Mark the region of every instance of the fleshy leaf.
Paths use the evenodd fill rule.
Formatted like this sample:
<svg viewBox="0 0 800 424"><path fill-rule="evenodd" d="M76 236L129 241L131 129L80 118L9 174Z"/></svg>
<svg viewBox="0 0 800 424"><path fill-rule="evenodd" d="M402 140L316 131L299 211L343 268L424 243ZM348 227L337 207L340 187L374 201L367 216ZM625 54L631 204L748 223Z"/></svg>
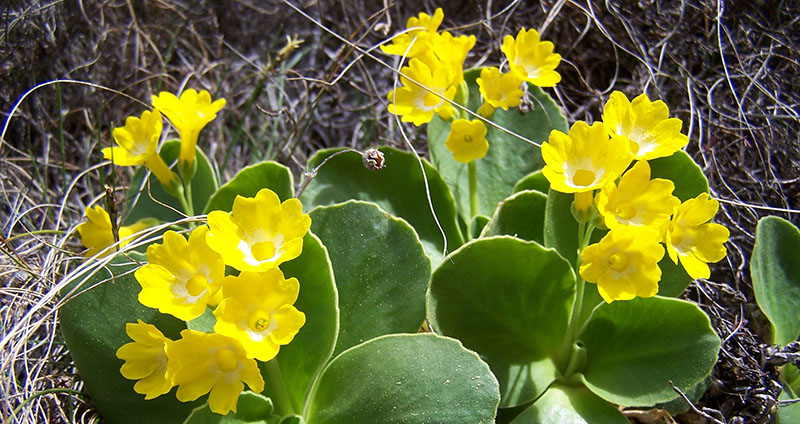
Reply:
<svg viewBox="0 0 800 424"><path fill-rule="evenodd" d="M552 249L545 249L536 243L505 236L475 239L447 257L433 273L428 296L428 316L435 331L461 340L468 349L474 350L487 361L500 382L503 407L518 405L536 399L557 376L555 358L563 339L575 288L575 277L569 264Z"/></svg>
<svg viewBox="0 0 800 424"><path fill-rule="evenodd" d="M242 169L228 182L219 188L211 197L205 209L205 213L215 210L231 211L235 197L239 195L246 197L254 197L261 188L268 188L277 194L282 202L294 196L293 178L289 169L285 166L273 161L265 161Z"/></svg>
<svg viewBox="0 0 800 424"><path fill-rule="evenodd" d="M671 156L647 161L651 168L651 178L659 178L668 179L674 182L675 188L673 195L684 201L695 197L702 193L708 193L708 182L701 169L687 153L683 151L678 151Z"/></svg>
<svg viewBox="0 0 800 424"><path fill-rule="evenodd" d="M271 399L259 394L254 393L250 391L245 391L239 396L236 413L231 412L227 415L220 415L212 412L209 408L207 404L195 409L183 424L272 424L278 422L279 417L273 415L273 404Z"/></svg>
<svg viewBox="0 0 800 424"><path fill-rule="evenodd" d="M500 203L494 215L484 229L482 236L486 237L496 235L509 235L530 241L535 241L540 244L544 244L544 218L547 196L537 191L527 190L515 194Z"/></svg>
<svg viewBox="0 0 800 424"><path fill-rule="evenodd" d="M327 366L320 378L306 421L310 424L363 423L427 423L470 424L493 423L499 398L498 383L486 364L473 352L467 350L458 341L432 334L382 336L356 346L342 353Z"/></svg>
<svg viewBox="0 0 800 424"><path fill-rule="evenodd" d="M553 385L533 405L529 407L513 420L511 424L525 424L529 423L546 424L592 424L596 423L611 424L629 424L630 422L617 408L600 398L584 387Z"/></svg>
<svg viewBox="0 0 800 424"><path fill-rule="evenodd" d="M312 225L311 229L326 246L332 265L339 296L340 320L339 338L336 344L335 354L362 342L384 334L414 332L418 330L425 318L425 294L431 271L431 264L413 228L404 221L390 215L371 202L349 201L342 204L317 208L311 211Z"/></svg>
<svg viewBox="0 0 800 424"><path fill-rule="evenodd" d="M590 390L607 401L624 406L638 406L645 407L674 399L677 395L668 382L673 381L676 386L686 391L709 375L717 359L720 342L711 325L708 317L695 304L681 300L656 296L651 298L638 298L628 301L619 301L598 306L577 338L585 346L587 357L582 379Z"/></svg>
<svg viewBox="0 0 800 424"><path fill-rule="evenodd" d="M800 231L791 223L780 217L763 217L759 222L756 229L756 239L752 255L750 270L754 291L758 305L771 322L773 331L773 342L782 346L798 339L800 332L800 281Z"/></svg>
<svg viewBox="0 0 800 424"><path fill-rule="evenodd" d="M535 190L547 195L550 186L540 169L530 174L519 181L518 181L513 190L513 193L517 193L524 190Z"/></svg>
<svg viewBox="0 0 800 424"><path fill-rule="evenodd" d="M378 171L370 171L363 166L361 156L355 152L342 153L331 159L322 167L299 198L308 211L316 206L323 206L354 199L374 202L392 215L402 218L414 227L434 264L441 261L444 242L442 234L437 226L429 207L423 178L418 161L413 154L388 147L381 147L380 151L384 153L386 167ZM463 244L463 238L456 219L455 203L448 187L433 167L422 159L434 209L447 238L447 247L450 252ZM317 152L309 161L309 168L316 167L328 157L342 149L330 149Z"/></svg>

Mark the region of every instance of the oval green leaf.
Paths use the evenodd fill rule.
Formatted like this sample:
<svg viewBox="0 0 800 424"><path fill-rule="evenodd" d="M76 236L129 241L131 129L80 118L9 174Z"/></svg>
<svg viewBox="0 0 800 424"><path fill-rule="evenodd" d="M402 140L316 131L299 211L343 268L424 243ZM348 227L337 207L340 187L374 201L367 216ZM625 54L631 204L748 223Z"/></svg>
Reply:
<svg viewBox="0 0 800 424"><path fill-rule="evenodd" d="M517 193L524 190L536 190L546 195L548 193L550 185L548 180L544 176L541 169L530 174L519 181L518 181L513 190L513 193Z"/></svg>
<svg viewBox="0 0 800 424"><path fill-rule="evenodd" d="M800 332L800 316L797 312L800 308L800 230L791 223L782 218L773 216L762 218L756 227L756 239L751 259L750 272L757 303L772 324L773 334L773 343L781 345L785 345L797 339Z"/></svg>
<svg viewBox="0 0 800 424"><path fill-rule="evenodd" d="M377 338L345 351L328 365L321 376L306 418L307 424L372 423L425 423L472 424L493 423L499 398L498 385L488 366L473 352L466 350L458 341L431 334L393 335Z"/></svg>
<svg viewBox="0 0 800 424"><path fill-rule="evenodd" d="M265 161L242 169L228 182L219 188L210 198L204 212L205 213L215 210L231 211L235 197L239 195L246 197L254 197L261 188L268 188L277 194L282 202L294 196L293 179L291 172L286 166L272 161Z"/></svg>
<svg viewBox="0 0 800 424"><path fill-rule="evenodd" d="M335 354L362 342L384 334L414 332L420 328L425 316L425 294L431 271L431 264L413 228L404 221L394 217L370 202L349 201L342 204L317 208L311 211L312 224L311 229L326 246L332 265L339 297L340 319L339 337L335 349Z"/></svg>
<svg viewBox="0 0 800 424"><path fill-rule="evenodd" d="M671 298L651 297L603 304L596 309L578 337L586 349L587 360L582 379L588 388L607 401L620 405L646 407L678 397L668 382L673 381L676 386L682 389L689 389L709 375L716 361L720 346L720 340L715 333L707 316L693 303Z"/></svg>
<svg viewBox="0 0 800 424"><path fill-rule="evenodd" d="M370 171L363 166L361 156L355 152L342 153L332 158L318 170L316 177L310 182L300 198L305 208L309 210L316 206L323 206L354 199L374 202L392 215L403 218L414 227L434 264L440 262L445 245L443 236L434 219L427 198L425 184L419 163L413 154L388 147L381 147L385 157L386 167L379 171ZM456 220L455 204L451 193L437 171L423 158L424 167L432 203L439 222L447 238L447 248L452 251L463 243L462 235ZM316 153L309 161L309 168L318 167L326 158L342 149L328 149Z"/></svg>
<svg viewBox="0 0 800 424"><path fill-rule="evenodd" d="M486 237L497 235L509 235L526 240L544 244L544 219L547 196L537 191L527 190L515 194L500 203L494 215L484 229L481 236Z"/></svg>
<svg viewBox="0 0 800 424"><path fill-rule="evenodd" d="M475 239L447 257L433 273L428 294L428 315L433 328L442 334L460 339L468 349L475 350L487 361L500 383L503 407L515 406L532 400L542 393L558 374L554 361L562 343L575 290L575 277L569 264L553 250L544 248L536 243L505 236Z"/></svg>
<svg viewBox="0 0 800 424"><path fill-rule="evenodd" d="M648 162L651 168L651 178L659 178L668 179L674 182L675 188L673 195L679 198L682 202L698 196L699 194L708 192L708 182L701 169L687 153L683 151L678 151L671 156L652 160Z"/></svg>
<svg viewBox="0 0 800 424"><path fill-rule="evenodd" d="M273 405L271 399L259 394L249 391L242 392L238 399L236 412L232 412L226 415L220 415L212 412L207 404L200 406L194 410L184 424L270 424L278 422L279 417L273 415Z"/></svg>
<svg viewBox="0 0 800 424"><path fill-rule="evenodd" d="M511 424L526 424L530 423L543 424L593 424L597 423L610 424L630 424L629 420L615 407L583 387L552 385L535 403L520 414Z"/></svg>

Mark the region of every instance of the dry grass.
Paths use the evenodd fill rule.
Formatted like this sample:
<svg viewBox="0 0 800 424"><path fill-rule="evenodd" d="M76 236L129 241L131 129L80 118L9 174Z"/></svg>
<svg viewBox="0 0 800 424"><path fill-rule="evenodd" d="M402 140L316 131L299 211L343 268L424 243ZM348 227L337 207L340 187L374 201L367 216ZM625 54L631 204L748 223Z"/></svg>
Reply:
<svg viewBox="0 0 800 424"><path fill-rule="evenodd" d="M80 246L73 234L86 206L102 200L104 183L115 187L120 200L129 175L104 164L99 149L110 144L110 130L131 114L140 112L152 93L186 87L203 88L229 102L221 116L204 133L199 143L220 164L223 182L244 164L270 158L288 164L299 174L308 156L321 147L342 146L363 149L374 145L403 143L395 120L387 114L385 95L394 77L391 70L358 53L280 1L227 0L201 3L185 0L66 2L9 0L0 5L0 108L9 124L0 145L0 188L3 192L0 312L3 330L0 351L0 415L7 420L18 407L17 422L90 422L96 419L58 333L56 287L80 262ZM473 66L500 62L499 39L523 26L538 28L565 59L560 69L564 80L553 92L571 121L599 119L602 103L612 90L661 98L684 123L691 140L688 150L703 169L724 208L718 219L732 230L727 262L716 265L711 281L697 281L686 294L708 312L724 344L708 393L697 405L723 422L765 422L779 392L774 368L767 365L761 347L769 331L753 300L748 264L756 220L775 213L800 224L800 61L800 3L757 0L747 2L646 0L610 2L567 0L501 2L490 1L445 5L445 28L475 34L479 41L468 60ZM435 2L311 1L298 4L318 23L367 50L404 25L406 17L437 7ZM277 60L288 35L306 40L299 49ZM51 84L35 89L9 114L18 99L32 87L58 78L89 82ZM426 145L424 131L406 127L406 134L418 147ZM682 417L688 423L699 415Z"/></svg>

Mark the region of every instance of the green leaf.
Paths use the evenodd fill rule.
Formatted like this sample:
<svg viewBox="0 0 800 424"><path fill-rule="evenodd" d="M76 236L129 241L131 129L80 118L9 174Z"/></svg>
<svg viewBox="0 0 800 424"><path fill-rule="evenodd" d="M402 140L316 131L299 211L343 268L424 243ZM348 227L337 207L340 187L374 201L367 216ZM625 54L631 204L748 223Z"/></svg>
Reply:
<svg viewBox="0 0 800 424"><path fill-rule="evenodd" d="M709 375L717 359L720 341L712 328L708 317L693 303L671 298L651 297L603 304L596 309L578 337L586 350L587 358L583 381L594 393L608 401L619 405L647 407L659 402L669 401L677 396L668 382L673 381L676 386L684 390L691 388Z"/></svg>
<svg viewBox="0 0 800 424"><path fill-rule="evenodd" d="M524 411L511 424L525 424L529 423L544 424L592 424L596 423L611 424L629 424L630 422L617 408L595 395L584 387L576 387L553 385L531 406Z"/></svg>
<svg viewBox="0 0 800 424"><path fill-rule="evenodd" d="M265 161L242 169L232 179L217 190L211 197L205 209L204 214L216 210L231 211L235 197L239 195L246 197L254 197L261 188L268 188L276 193L282 202L294 196L293 178L289 169L285 166L273 161Z"/></svg>
<svg viewBox="0 0 800 424"><path fill-rule="evenodd" d="M133 387L136 381L126 379L119 373L123 362L115 356L116 349L132 341L125 332L125 323L134 323L140 319L159 328L165 336L174 340L178 338L181 330L186 328L184 322L141 305L137 299L141 287L134 277L133 272L140 265L119 254L107 266L97 270L90 276L86 274L75 279L75 284L71 284L62 291L62 295L70 298L59 310L61 332L94 406L108 423L175 422L182 422L189 414L191 410L202 403L204 399L188 403L178 402L174 390L153 400L144 401L144 396L134 392ZM141 255L133 253L129 255L139 261L147 260ZM74 293L70 294L79 283L79 288Z"/></svg>
<svg viewBox="0 0 800 424"><path fill-rule="evenodd" d="M310 182L300 198L306 209L343 202L352 199L374 202L392 215L403 218L414 227L434 264L440 262L445 245L442 234L433 218L427 199L425 183L415 155L389 147L381 147L385 157L386 167L379 171L370 171L363 166L361 156L355 152L348 152L337 155L320 168L316 177ZM455 205L452 195L437 171L423 159L432 204L439 222L447 237L447 249L452 250L464 243L457 223ZM330 149L317 152L309 161L309 167L317 167L325 159L341 149Z"/></svg>
<svg viewBox="0 0 800 424"><path fill-rule="evenodd" d="M404 221L394 217L370 202L349 201L342 204L317 208L311 211L312 229L327 247L334 273L339 296L340 320L341 324L335 354L362 342L384 334L408 332L415 332L420 328L425 316L425 294L431 271L431 264L413 228Z"/></svg>
<svg viewBox="0 0 800 424"><path fill-rule="evenodd" d="M127 193L126 206L126 215L123 225L129 225L141 219L148 218L155 218L163 222L175 221L184 217L176 211L184 212L179 200L165 192L156 178L152 174L147 183L142 182L146 171L144 167L139 167L135 173ZM198 214L204 210L209 199L216 191L218 186L217 178L209 160L201 150L197 149L196 154L197 169L191 183L194 212ZM180 140L171 140L164 143L161 148L160 155L168 165L177 160L180 148ZM158 201L152 200L151 196Z"/></svg>
<svg viewBox="0 0 800 424"><path fill-rule="evenodd" d="M780 406L775 413L775 424L795 424L800 422L800 402ZM782 401L787 401L793 399L783 390L778 399Z"/></svg>
<svg viewBox="0 0 800 424"><path fill-rule="evenodd" d="M493 213L498 203L510 195L518 181L532 172L541 169L544 164L539 147L487 124L487 139L489 143L489 149L486 156L476 162L477 167L479 198L479 213L487 216ZM538 87L528 84L528 93L533 105L530 111L523 114L516 107L506 111L498 108L490 120L496 124L537 143L547 140L552 129L568 132L566 119L550 96ZM445 144L449 132L450 124L436 117L428 125L429 148L432 161L452 190L460 213L467 218L469 212L469 190L467 165L455 161ZM478 86L475 81L480 75L480 69L473 69L464 73L465 80L468 84L470 93L469 109L475 111L480 105Z"/></svg>
<svg viewBox="0 0 800 424"><path fill-rule="evenodd" d="M699 194L708 192L708 182L701 169L687 153L683 151L678 151L671 156L652 160L648 162L651 168L651 178L661 178L668 179L674 182L675 188L673 195L679 198L682 202L698 196Z"/></svg>
<svg viewBox="0 0 800 424"><path fill-rule="evenodd" d="M393 335L376 338L345 351L327 366L320 379L306 419L307 424L370 423L427 423L470 424L493 423L499 398L497 381L487 366L476 354L465 349L458 341L431 334Z"/></svg>
<svg viewBox="0 0 800 424"><path fill-rule="evenodd" d="M237 411L224 415L220 415L212 412L207 404L200 406L194 410L184 424L270 424L277 421L277 416L270 420L273 415L273 405L271 399L261 395L248 391L244 391L239 397L237 405Z"/></svg>
<svg viewBox="0 0 800 424"><path fill-rule="evenodd" d="M686 272L682 265L673 263L669 256L665 253L664 257L658 264L662 272L661 278L659 282L659 286L658 295L668 297L677 297L682 294L693 280Z"/></svg>
<svg viewBox="0 0 800 424"><path fill-rule="evenodd" d="M497 235L509 235L530 241L535 241L540 244L544 244L544 219L547 196L537 191L528 191L516 193L499 204L494 215L484 229L482 237Z"/></svg>
<svg viewBox="0 0 800 424"><path fill-rule="evenodd" d="M800 316L797 312L800 308L800 231L790 222L778 217L763 217L758 223L756 230L756 239L751 259L750 272L757 303L772 324L773 334L773 343L781 345L785 345L797 339L800 332Z"/></svg>
<svg viewBox="0 0 800 424"><path fill-rule="evenodd" d="M518 181L513 190L513 193L517 193L526 190L536 190L546 195L548 193L550 185L548 180L544 176L541 169L530 174L519 181Z"/></svg>
<svg viewBox="0 0 800 424"><path fill-rule="evenodd" d="M545 246L553 248L574 266L577 264L578 240L578 224L572 215L571 210L571 205L574 200L574 195L560 192L553 190L549 190L546 205L544 223L544 230L543 237Z"/></svg>
<svg viewBox="0 0 800 424"><path fill-rule="evenodd" d="M514 406L533 400L558 376L554 361L563 339L575 290L575 277L569 264L553 250L544 248L534 242L527 242L512 237L501 236L473 240L448 256L433 273L428 294L428 315L432 326L437 332L460 339L468 349L475 350L487 361L500 382L503 407Z"/></svg>
<svg viewBox="0 0 800 424"><path fill-rule="evenodd" d="M295 307L306 315L306 322L290 344L281 347L278 356L274 359L278 362L284 385L295 412L301 411L311 386L333 353L339 329L339 319L338 296L327 249L314 234L308 232L303 241L303 250L299 257L280 266L287 278L294 277L298 279L300 286L300 291ZM270 384L265 384L264 394L272 397ZM262 368L262 374L266 380L267 375Z"/></svg>

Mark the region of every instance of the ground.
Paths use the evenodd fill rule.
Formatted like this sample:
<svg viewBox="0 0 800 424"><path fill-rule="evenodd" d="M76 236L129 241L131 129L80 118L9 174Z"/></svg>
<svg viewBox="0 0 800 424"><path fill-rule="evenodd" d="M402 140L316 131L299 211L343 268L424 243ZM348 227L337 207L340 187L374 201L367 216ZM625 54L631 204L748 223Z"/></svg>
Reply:
<svg viewBox="0 0 800 424"><path fill-rule="evenodd" d="M360 55L337 36L368 50L405 25L407 17L442 6L445 14L444 29L477 35L478 43L466 61L474 66L501 61L500 39L522 27L537 28L564 58L559 70L564 80L551 92L570 121L600 119L601 107L612 90L664 99L691 139L687 149L708 177L712 195L722 202L717 219L731 230L727 259L715 265L710 279L695 282L683 296L702 305L724 343L706 395L696 403L700 410L677 418L682 422L703 422L702 414L727 423L765 423L780 391L775 369L764 355L770 329L754 301L748 268L757 218L774 214L800 224L800 37L800 1L747 1L651 0L629 1L473 1L436 3L432 1L291 1L307 18L282 1L229 0L196 2L187 0L66 2L8 0L0 8L0 112L5 122L0 148L2 251L0 302L2 328L0 413L5 419L17 407L32 421L90 421L93 413L83 397L63 389L81 389L65 346L58 340L55 299L47 295L75 264L80 245L75 237L64 237L80 222L84 208L105 194L104 184L120 197L130 175L99 166L101 149L111 143L110 131L162 89L174 92L183 87L204 88L229 103L200 139L206 151L218 161L224 181L244 164L272 158L290 166L298 178L310 154L322 147L347 146L361 150L380 145L401 145L398 128L387 111L386 93L392 85L394 59L374 52L383 63ZM409 126L409 135L424 152L425 133ZM289 39L303 42L286 56L278 55ZM55 388L57 393L22 402L36 392Z"/></svg>

